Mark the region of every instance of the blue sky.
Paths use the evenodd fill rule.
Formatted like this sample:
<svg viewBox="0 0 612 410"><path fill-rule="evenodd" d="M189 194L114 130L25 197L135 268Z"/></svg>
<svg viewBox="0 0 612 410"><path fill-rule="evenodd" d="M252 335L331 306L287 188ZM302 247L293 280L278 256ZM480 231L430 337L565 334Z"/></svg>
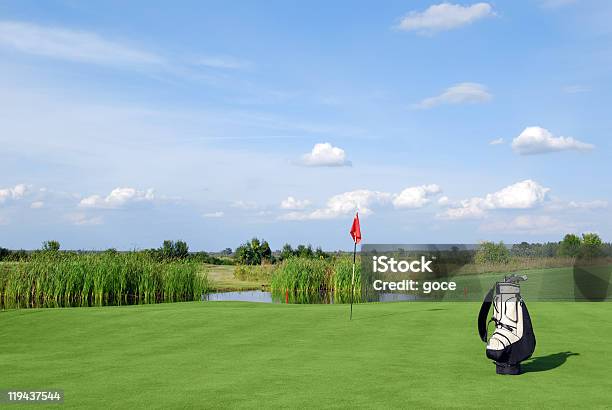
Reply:
<svg viewBox="0 0 612 410"><path fill-rule="evenodd" d="M67 1L4 1L0 7L0 247L37 248L43 240L58 239L65 248L149 248L168 238L187 240L192 249L216 250L235 246L253 236L265 237L275 249L286 243L310 243L330 249L351 248L348 231L355 209L361 210L364 241L371 243L470 243L481 240L528 241L557 240L566 232L596 232L611 241L610 98L612 90L612 4L606 1L551 0L441 3L428 1L344 2L179 2L83 2Z"/></svg>

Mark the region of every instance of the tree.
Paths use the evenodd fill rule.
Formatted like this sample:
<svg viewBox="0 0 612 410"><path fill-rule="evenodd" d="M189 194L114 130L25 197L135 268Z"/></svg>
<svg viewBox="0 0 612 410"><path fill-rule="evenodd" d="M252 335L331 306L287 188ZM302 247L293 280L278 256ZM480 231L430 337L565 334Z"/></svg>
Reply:
<svg viewBox="0 0 612 410"><path fill-rule="evenodd" d="M234 251L230 248L226 248L220 252L221 255L226 256L231 256L233 252Z"/></svg>
<svg viewBox="0 0 612 410"><path fill-rule="evenodd" d="M175 257L180 258L185 258L188 256L189 252L189 248L186 242L181 240L179 240L174 243L174 251Z"/></svg>
<svg viewBox="0 0 612 410"><path fill-rule="evenodd" d="M189 248L186 242L181 240L174 241L170 240L164 240L162 246L159 250L163 259L178 258L182 259L187 257L189 253Z"/></svg>
<svg viewBox="0 0 612 410"><path fill-rule="evenodd" d="M296 256L301 257L312 258L314 255L314 253L311 245L306 246L301 244L300 246L299 244L295 251Z"/></svg>
<svg viewBox="0 0 612 410"><path fill-rule="evenodd" d="M534 256L533 253L533 246L531 245L527 242L524 241L519 244L514 244L511 249L511 252L513 256L525 257Z"/></svg>
<svg viewBox="0 0 612 410"><path fill-rule="evenodd" d="M60 250L60 244L58 241L54 240L49 240L42 243L42 249L43 251L52 252L56 252Z"/></svg>
<svg viewBox="0 0 612 410"><path fill-rule="evenodd" d="M280 258L281 260L285 260L293 256L294 256L294 251L292 247L289 243L286 243L283 247L280 254Z"/></svg>
<svg viewBox="0 0 612 410"><path fill-rule="evenodd" d="M262 261L272 261L272 252L270 247L267 241L264 240L261 244L260 247L260 253Z"/></svg>
<svg viewBox="0 0 612 410"><path fill-rule="evenodd" d="M582 244L580 252L581 256L589 258L598 257L603 255L603 244L601 239L598 234L594 233L583 233L582 238Z"/></svg>
<svg viewBox="0 0 612 410"><path fill-rule="evenodd" d="M566 234L564 238L561 242L559 248L559 255L569 257L576 257L579 255L581 246L581 239L577 235L573 234Z"/></svg>
<svg viewBox="0 0 612 410"><path fill-rule="evenodd" d="M476 263L508 263L510 259L510 253L508 249L502 241L497 244L490 242L483 242L480 246L476 253L475 258Z"/></svg>
<svg viewBox="0 0 612 410"><path fill-rule="evenodd" d="M10 250L2 247L0 247L0 261L9 258L7 257L11 254Z"/></svg>
<svg viewBox="0 0 612 410"><path fill-rule="evenodd" d="M236 260L241 264L250 265L259 265L265 262L272 262L272 254L271 249L267 241L263 240L261 241L257 238L252 238L251 240L243 244L236 249L235 256Z"/></svg>

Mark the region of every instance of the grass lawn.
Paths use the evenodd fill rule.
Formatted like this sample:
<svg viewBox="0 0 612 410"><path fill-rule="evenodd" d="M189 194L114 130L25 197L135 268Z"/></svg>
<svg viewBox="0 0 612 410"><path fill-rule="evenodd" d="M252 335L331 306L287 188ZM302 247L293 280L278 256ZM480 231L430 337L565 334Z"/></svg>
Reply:
<svg viewBox="0 0 612 410"><path fill-rule="evenodd" d="M431 407L603 407L612 404L612 379L610 375L611 303L538 302L529 305L538 341L534 359L523 366L528 372L519 376L496 376L493 364L484 357L484 346L477 337L476 320L479 304L470 302L368 304L355 306L353 322L348 322L348 305L275 305L233 302L194 302L184 303L117 307L13 310L0 312L0 389L65 389L65 407L124 408L278 407L301 408L342 407L346 408Z"/></svg>

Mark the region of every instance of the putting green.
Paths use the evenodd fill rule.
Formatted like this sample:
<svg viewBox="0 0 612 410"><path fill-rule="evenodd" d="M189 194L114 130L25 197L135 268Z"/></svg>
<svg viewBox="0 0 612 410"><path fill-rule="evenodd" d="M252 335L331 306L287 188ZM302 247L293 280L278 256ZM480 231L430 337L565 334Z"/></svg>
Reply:
<svg viewBox="0 0 612 410"><path fill-rule="evenodd" d="M539 302L529 304L538 343L533 360L525 363L526 374L518 376L497 376L492 363L486 359L475 327L479 303L391 303L355 305L353 322L348 321L348 305L276 305L229 302L197 302L139 306L53 309L29 309L0 312L1 370L0 389L64 389L65 407L112 408L290 407L386 408L393 407L603 407L612 404L612 383L609 360L610 352L612 303Z"/></svg>

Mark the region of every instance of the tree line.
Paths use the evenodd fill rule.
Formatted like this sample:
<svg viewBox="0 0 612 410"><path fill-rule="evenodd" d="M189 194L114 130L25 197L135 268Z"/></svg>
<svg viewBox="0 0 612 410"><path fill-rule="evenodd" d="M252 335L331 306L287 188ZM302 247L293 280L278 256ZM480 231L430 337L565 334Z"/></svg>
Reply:
<svg viewBox="0 0 612 410"><path fill-rule="evenodd" d="M145 254L152 259L158 261L181 260L187 260L216 265L233 264L233 260L229 257L232 253L230 248L220 252L219 256L213 255L203 251L193 252L189 252L189 246L185 241L179 240L165 240L159 248L151 248L140 250L134 250L129 252ZM41 248L35 251L15 250L10 250L6 248L0 247L0 261L23 261L38 253L57 253L76 254L95 253L90 251L61 250L61 244L55 240L50 240L42 243ZM114 254L120 253L114 248L110 248L101 252L105 253Z"/></svg>
<svg viewBox="0 0 612 410"><path fill-rule="evenodd" d="M511 257L524 257L537 258L556 257L579 258L594 258L599 257L612 256L612 243L604 243L597 233L585 233L580 236L573 234L566 234L561 242L534 243L522 242L508 247L502 242L497 243L489 242L483 242L480 246L474 257L476 262L503 263L507 263Z"/></svg>
<svg viewBox="0 0 612 410"><path fill-rule="evenodd" d="M305 245L301 244L294 248L288 242L279 250L273 252L269 244L266 240L255 237L243 243L234 250L227 248L213 255L205 251L190 252L188 244L182 240L165 240L159 248L153 248L131 251L144 253L153 259L160 261L167 260L186 259L209 264L233 264L252 265L273 264L294 257L318 259L327 259L333 256L333 253L323 251L321 247L313 248L311 244ZM535 243L521 242L508 247L503 243L483 242L474 256L476 262L506 263L513 257L528 257L535 258L558 257L596 257L605 256L612 257L612 243L604 243L597 233L585 233L580 236L573 234L566 234L562 241L556 242ZM60 251L61 246L59 242L55 240L44 241L39 251L11 250L0 246L0 261L17 261L27 259L33 252L55 252L88 253L92 251ZM117 249L111 248L104 251L110 253L117 253Z"/></svg>
<svg viewBox="0 0 612 410"><path fill-rule="evenodd" d="M235 262L242 265L249 265L272 264L285 260L291 257L298 257L318 259L328 259L330 254L323 251L321 247L314 249L311 244L305 245L301 244L294 248L288 243L283 246L282 250L273 253L267 241L256 238L252 238L251 240L244 243L237 248L234 255Z"/></svg>

